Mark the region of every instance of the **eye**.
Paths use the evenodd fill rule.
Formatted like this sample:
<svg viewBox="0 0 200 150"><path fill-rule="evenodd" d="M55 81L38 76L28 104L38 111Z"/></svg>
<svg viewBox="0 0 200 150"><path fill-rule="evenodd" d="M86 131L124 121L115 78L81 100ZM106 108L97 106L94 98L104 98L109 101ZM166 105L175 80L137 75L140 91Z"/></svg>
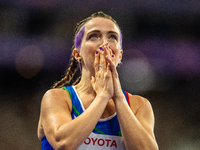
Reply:
<svg viewBox="0 0 200 150"><path fill-rule="evenodd" d="M92 39L100 37L96 34L93 34L89 36L89 39Z"/></svg>
<svg viewBox="0 0 200 150"><path fill-rule="evenodd" d="M117 40L117 36L115 35L111 35L110 38L111 39Z"/></svg>

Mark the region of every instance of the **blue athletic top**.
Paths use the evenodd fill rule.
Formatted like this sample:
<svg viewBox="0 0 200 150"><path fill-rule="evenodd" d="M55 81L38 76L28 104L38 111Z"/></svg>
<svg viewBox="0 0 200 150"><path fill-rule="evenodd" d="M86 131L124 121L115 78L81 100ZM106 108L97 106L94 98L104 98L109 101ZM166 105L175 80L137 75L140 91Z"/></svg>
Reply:
<svg viewBox="0 0 200 150"><path fill-rule="evenodd" d="M112 149L121 149L119 150L125 149L121 132L117 116L115 111L115 113L113 115L107 118L99 120L91 134L78 149L78 150L95 149L104 149L108 148L109 150ZM67 90L69 94L72 101L72 109L71 113L72 119L74 119L84 112L85 109L81 100L78 95L76 90L74 86L69 86L65 87L61 87L66 90ZM53 150L46 137L44 137L41 142L41 150ZM128 105L129 103L130 106L129 101L128 93L124 91L123 92L126 98Z"/></svg>

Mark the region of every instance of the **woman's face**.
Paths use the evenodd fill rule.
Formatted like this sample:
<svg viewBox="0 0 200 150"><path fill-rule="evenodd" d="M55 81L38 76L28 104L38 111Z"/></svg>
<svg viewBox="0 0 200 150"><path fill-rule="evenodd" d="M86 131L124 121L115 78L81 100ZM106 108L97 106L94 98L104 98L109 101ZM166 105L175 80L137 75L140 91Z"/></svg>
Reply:
<svg viewBox="0 0 200 150"><path fill-rule="evenodd" d="M108 44L110 47L110 54L116 56L113 58L115 58L114 62L116 66L120 61L122 56L122 52L120 44L120 36L119 29L115 24L115 23L108 19L99 17L97 17L92 19L85 24L85 30L81 45L80 54L83 60L82 62L82 66L84 69L84 67L88 70L94 71L94 60L95 52L102 46Z"/></svg>

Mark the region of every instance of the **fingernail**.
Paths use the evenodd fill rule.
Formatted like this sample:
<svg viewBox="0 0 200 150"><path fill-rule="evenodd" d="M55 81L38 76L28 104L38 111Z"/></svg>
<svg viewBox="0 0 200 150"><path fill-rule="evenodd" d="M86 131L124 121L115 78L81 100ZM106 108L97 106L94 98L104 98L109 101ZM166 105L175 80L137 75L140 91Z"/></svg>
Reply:
<svg viewBox="0 0 200 150"><path fill-rule="evenodd" d="M111 49L110 45L109 48Z"/></svg>
<svg viewBox="0 0 200 150"><path fill-rule="evenodd" d="M96 54L98 54L98 51L96 51Z"/></svg>
<svg viewBox="0 0 200 150"><path fill-rule="evenodd" d="M103 51L103 48L101 46L100 49L101 50Z"/></svg>
<svg viewBox="0 0 200 150"><path fill-rule="evenodd" d="M114 55L111 56L114 57Z"/></svg>

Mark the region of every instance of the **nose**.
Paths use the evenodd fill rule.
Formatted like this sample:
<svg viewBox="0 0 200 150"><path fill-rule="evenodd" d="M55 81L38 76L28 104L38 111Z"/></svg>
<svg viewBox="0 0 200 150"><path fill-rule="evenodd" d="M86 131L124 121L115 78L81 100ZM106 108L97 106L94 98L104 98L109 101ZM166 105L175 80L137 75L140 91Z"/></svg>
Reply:
<svg viewBox="0 0 200 150"><path fill-rule="evenodd" d="M106 37L103 37L103 41L102 45L104 45L108 43L108 41Z"/></svg>

